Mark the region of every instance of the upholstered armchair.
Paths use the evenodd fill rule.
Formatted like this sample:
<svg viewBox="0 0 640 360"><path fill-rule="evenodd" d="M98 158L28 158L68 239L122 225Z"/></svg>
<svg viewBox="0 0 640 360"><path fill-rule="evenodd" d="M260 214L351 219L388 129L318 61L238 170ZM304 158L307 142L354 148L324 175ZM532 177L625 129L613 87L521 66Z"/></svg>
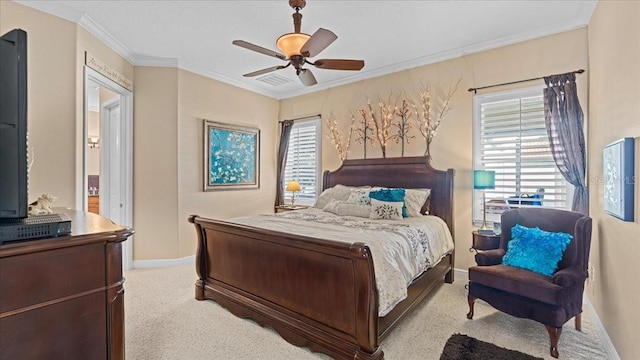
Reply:
<svg viewBox="0 0 640 360"><path fill-rule="evenodd" d="M468 296L469 312L466 317L472 320L474 313L474 303L476 299L482 299L497 309L516 317L531 319L544 324L549 334L551 356L558 358L558 343L563 325L574 316L576 330L581 331L581 317L584 286L587 274L592 228L592 218L579 213L549 208L522 208L504 212L501 218L501 243L499 249L480 252L475 257L478 266L469 268L469 292ZM565 243L566 249L558 254L559 262L555 271L546 275L523 268L503 264L509 243L512 239L512 229L516 229L518 237L522 237L520 231L523 227L530 229L538 228L544 232L570 234ZM522 227L514 227L517 223ZM514 241L512 248L516 248Z"/></svg>

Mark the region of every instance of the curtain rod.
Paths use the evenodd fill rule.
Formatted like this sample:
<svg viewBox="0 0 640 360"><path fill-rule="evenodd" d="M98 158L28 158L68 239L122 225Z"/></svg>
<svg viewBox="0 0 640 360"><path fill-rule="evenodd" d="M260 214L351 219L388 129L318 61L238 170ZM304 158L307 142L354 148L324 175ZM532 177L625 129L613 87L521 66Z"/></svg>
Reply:
<svg viewBox="0 0 640 360"><path fill-rule="evenodd" d="M311 119L317 117L321 117L321 114L317 114L315 115L311 115L299 118L290 119L280 120L279 123L281 123L285 121L298 121Z"/></svg>
<svg viewBox="0 0 640 360"><path fill-rule="evenodd" d="M492 85L475 88L469 88L468 91L471 92L477 93L477 90L479 90L500 86L509 85L513 84L526 82L543 79L545 77L536 77L538 78L533 78L529 79L510 82ZM573 71L573 73L580 74L584 72L586 70L580 69L579 70Z"/></svg>

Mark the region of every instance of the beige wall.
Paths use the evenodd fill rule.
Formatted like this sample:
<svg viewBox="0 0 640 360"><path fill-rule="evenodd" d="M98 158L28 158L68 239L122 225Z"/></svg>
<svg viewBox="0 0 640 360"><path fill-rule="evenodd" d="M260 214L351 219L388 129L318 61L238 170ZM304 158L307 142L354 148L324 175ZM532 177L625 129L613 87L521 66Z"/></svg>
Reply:
<svg viewBox="0 0 640 360"><path fill-rule="evenodd" d="M78 191L76 185L82 184L83 147L86 140L83 133L83 74L84 52L88 51L117 71L128 77L133 79L133 66L81 27L71 22L10 1L0 1L0 34L20 27L28 33L28 115L29 141L33 148L35 159L29 179L29 199L34 200L41 194L47 192L59 197L55 206L76 208Z"/></svg>
<svg viewBox="0 0 640 360"><path fill-rule="evenodd" d="M135 165L134 188L134 224L136 231L134 246L134 260L182 258L195 254L196 236L193 226L187 222L188 216L194 214L224 219L236 216L272 212L275 193L275 142L277 129L278 101L176 68L144 67L137 66L135 70L136 89L134 111L134 161ZM261 155L260 188L251 190L203 192L203 118L221 122L254 126L261 129Z"/></svg>
<svg viewBox="0 0 640 360"><path fill-rule="evenodd" d="M179 201L178 224L179 228L178 249L179 258L195 254L196 237L193 225L187 222L188 216L194 214L216 218L226 219L232 217L262 213L272 213L276 186L275 175L277 124L279 104L278 100L257 94L186 71L179 70L178 117L178 189ZM247 125L259 128L261 140L260 157L260 189L202 192L204 179L203 119L226 123Z"/></svg>
<svg viewBox="0 0 640 360"><path fill-rule="evenodd" d="M616 349L622 359L640 359L640 344L638 340L638 325L640 321L640 283L637 279L640 250L640 134L640 91L638 87L640 81L640 1L599 1L589 25L590 87L590 100L589 114L591 121L588 143L590 198L590 214L594 220L591 255L591 262L595 269L595 274L588 284L587 292ZM603 171L602 152L605 145L623 137L635 137L635 222L624 222L603 213Z"/></svg>
<svg viewBox="0 0 640 360"><path fill-rule="evenodd" d="M320 113L325 117L333 113L346 132L350 122L350 112L365 104L367 96L374 100L379 96L386 97L392 91L406 90L410 92L421 84L430 83L435 97L441 98L451 85L461 77L462 81L453 99L453 107L443 122L431 146L434 168L455 168L454 210L456 242L456 267L463 270L475 264L472 254L468 250L471 244L472 218L472 114L473 94L466 90L470 88L588 68L587 28L576 30L441 62L343 86L281 101L280 118L285 119ZM336 169L340 163L337 152L325 135L323 139L322 162L323 171ZM424 140L417 137L405 150L405 156L422 155L425 149ZM588 76L578 76L578 89L583 108L587 110ZM362 158L362 145L352 143L349 158ZM392 143L387 150L387 157L400 156L400 146ZM367 157L380 157L381 153L378 146L375 150L367 149ZM488 89L481 93L504 91L516 86ZM539 55L555 51L565 55L560 57ZM544 84L539 81L518 85L522 87ZM323 133L327 133L327 126L323 123Z"/></svg>
<svg viewBox="0 0 640 360"><path fill-rule="evenodd" d="M134 161L133 218L136 234L133 242L134 260L177 258L178 198L177 118L178 114L178 70L173 68L135 66L134 130Z"/></svg>
<svg viewBox="0 0 640 360"><path fill-rule="evenodd" d="M29 199L34 202L41 193L49 193L58 197L56 206L75 207L76 188L75 184L76 134L76 56L76 24L32 9L12 2L0 1L0 33L5 33L15 28L21 28L27 32L28 89L28 120L29 142L33 150L35 160L31 169L29 181Z"/></svg>

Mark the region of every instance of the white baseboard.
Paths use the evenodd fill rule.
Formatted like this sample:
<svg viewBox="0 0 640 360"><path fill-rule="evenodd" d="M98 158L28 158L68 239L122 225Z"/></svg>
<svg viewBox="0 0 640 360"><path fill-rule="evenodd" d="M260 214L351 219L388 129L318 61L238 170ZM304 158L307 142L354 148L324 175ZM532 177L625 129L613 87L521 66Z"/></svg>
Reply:
<svg viewBox="0 0 640 360"><path fill-rule="evenodd" d="M604 349L606 353L608 359L615 360L621 360L614 345L611 340L603 324L599 318L590 300L585 293L583 300L583 305L588 308L589 313L592 317L594 324L602 340Z"/></svg>
<svg viewBox="0 0 640 360"><path fill-rule="evenodd" d="M133 268L149 268L168 267L186 265L195 263L195 255L176 259L164 259L142 260L133 260Z"/></svg>
<svg viewBox="0 0 640 360"><path fill-rule="evenodd" d="M463 269L455 268L454 269L454 274L456 281L461 281L468 282L468 271Z"/></svg>

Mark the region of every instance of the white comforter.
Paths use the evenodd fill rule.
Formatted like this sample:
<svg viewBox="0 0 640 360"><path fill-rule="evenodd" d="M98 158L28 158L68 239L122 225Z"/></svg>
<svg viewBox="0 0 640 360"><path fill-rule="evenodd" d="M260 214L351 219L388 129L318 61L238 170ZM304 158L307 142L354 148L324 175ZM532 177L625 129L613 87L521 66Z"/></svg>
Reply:
<svg viewBox="0 0 640 360"><path fill-rule="evenodd" d="M379 316L384 316L397 304L406 298L408 285L425 270L437 264L443 257L452 252L454 247L453 240L446 224L442 219L434 216L411 217L400 220L376 220L354 217L342 217L317 209L311 209L293 211L271 215L262 215L236 218L228 221L267 229L348 243L362 242L368 245L372 253L379 300Z"/></svg>

